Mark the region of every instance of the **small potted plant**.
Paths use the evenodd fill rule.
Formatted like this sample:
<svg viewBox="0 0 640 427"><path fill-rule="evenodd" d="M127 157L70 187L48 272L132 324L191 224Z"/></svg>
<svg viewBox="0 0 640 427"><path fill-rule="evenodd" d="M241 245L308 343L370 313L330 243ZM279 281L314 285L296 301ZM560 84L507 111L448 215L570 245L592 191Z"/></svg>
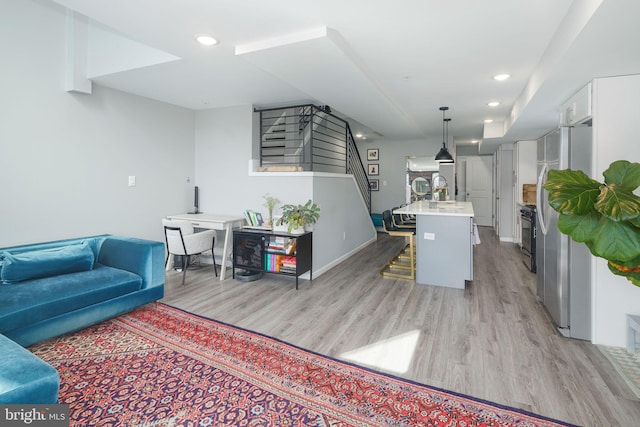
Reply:
<svg viewBox="0 0 640 427"><path fill-rule="evenodd" d="M282 210L282 216L280 220L280 224L287 224L287 232L294 234L302 234L306 226L315 224L319 218L320 212L320 208L309 199L305 204L301 204L295 205L291 204L283 205Z"/></svg>
<svg viewBox="0 0 640 427"><path fill-rule="evenodd" d="M279 202L280 204L280 200L272 196L268 193L262 196L265 201L263 205L267 208L268 211L269 225L273 227L274 222L273 221L273 212L275 207Z"/></svg>
<svg viewBox="0 0 640 427"><path fill-rule="evenodd" d="M603 174L605 179L603 183L591 179L583 171L569 170L550 170L547 181L543 186L549 193L549 203L552 208L559 212L558 227L561 232L570 236L574 241L585 243L593 255L608 260L608 266L612 273L625 277L635 285L640 287L640 197L633 193L640 187L640 163L631 163L625 160L613 162Z"/></svg>

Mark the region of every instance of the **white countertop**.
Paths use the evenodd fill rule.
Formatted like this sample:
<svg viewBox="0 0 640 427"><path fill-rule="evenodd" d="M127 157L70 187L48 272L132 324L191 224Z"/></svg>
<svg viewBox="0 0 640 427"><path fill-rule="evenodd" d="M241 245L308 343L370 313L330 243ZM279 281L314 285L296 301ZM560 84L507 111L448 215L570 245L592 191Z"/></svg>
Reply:
<svg viewBox="0 0 640 427"><path fill-rule="evenodd" d="M425 200L416 202L393 211L393 213L398 213L414 215L431 215L454 216L459 216L474 217L473 207L471 202L460 202L452 201L436 202ZM435 203L437 207L429 207L430 203Z"/></svg>

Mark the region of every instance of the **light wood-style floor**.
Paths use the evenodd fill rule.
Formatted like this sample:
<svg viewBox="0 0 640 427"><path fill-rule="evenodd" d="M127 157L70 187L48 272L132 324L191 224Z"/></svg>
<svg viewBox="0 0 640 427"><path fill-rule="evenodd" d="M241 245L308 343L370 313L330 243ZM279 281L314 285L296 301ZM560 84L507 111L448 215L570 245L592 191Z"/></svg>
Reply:
<svg viewBox="0 0 640 427"><path fill-rule="evenodd" d="M246 283L233 280L230 273L224 282L214 279L212 265L188 272L185 287L180 286L181 272L168 272L163 302L208 317L262 333L337 359L344 353L377 343L391 342L390 347L411 353L411 348L399 347L393 339L419 333L408 369L405 373L388 372L415 381L533 412L541 415L584 426L640 426L640 402L596 346L587 342L565 338L556 331L535 299L535 276L524 266L519 248L515 244L499 242L492 229L480 228L482 244L474 249L474 279L464 290L418 285L411 281L381 277L378 271L404 244L401 238L380 234L376 243L312 281L300 280L300 290L295 290L294 279L266 274L261 280Z"/></svg>

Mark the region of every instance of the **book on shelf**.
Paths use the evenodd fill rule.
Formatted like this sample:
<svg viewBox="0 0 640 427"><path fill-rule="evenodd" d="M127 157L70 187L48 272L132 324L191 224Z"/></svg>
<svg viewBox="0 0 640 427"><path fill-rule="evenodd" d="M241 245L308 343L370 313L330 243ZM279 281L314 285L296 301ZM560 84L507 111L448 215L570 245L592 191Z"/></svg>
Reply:
<svg viewBox="0 0 640 427"><path fill-rule="evenodd" d="M296 271L296 258L291 256L283 256L280 260L280 271L285 272L291 272L295 273Z"/></svg>
<svg viewBox="0 0 640 427"><path fill-rule="evenodd" d="M243 213L247 223L246 228L257 229L270 230L272 227L265 226L263 217L261 213L256 211L250 210L245 210Z"/></svg>
<svg viewBox="0 0 640 427"><path fill-rule="evenodd" d="M280 272L281 270L281 259L282 255L274 254L267 254L265 257L265 270L268 272Z"/></svg>
<svg viewBox="0 0 640 427"><path fill-rule="evenodd" d="M272 236L268 242L267 246L267 250L271 252L276 252L284 254L291 255L295 253L296 242L295 238L291 238L283 236Z"/></svg>

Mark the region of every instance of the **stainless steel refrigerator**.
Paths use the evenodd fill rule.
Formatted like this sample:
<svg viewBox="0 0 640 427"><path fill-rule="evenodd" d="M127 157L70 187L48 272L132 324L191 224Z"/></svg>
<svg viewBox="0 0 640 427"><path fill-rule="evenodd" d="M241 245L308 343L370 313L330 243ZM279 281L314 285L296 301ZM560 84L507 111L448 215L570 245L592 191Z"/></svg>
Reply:
<svg viewBox="0 0 640 427"><path fill-rule="evenodd" d="M584 244L574 242L558 230L557 226L559 214L548 205L548 192L541 187L546 181L548 171L554 169L566 169L581 170L591 177L592 148L591 127L586 125L574 127L561 127L540 138L537 143L538 161L536 244L537 284L537 298L545 307L554 323L562 334L568 337L591 340L591 254Z"/></svg>

